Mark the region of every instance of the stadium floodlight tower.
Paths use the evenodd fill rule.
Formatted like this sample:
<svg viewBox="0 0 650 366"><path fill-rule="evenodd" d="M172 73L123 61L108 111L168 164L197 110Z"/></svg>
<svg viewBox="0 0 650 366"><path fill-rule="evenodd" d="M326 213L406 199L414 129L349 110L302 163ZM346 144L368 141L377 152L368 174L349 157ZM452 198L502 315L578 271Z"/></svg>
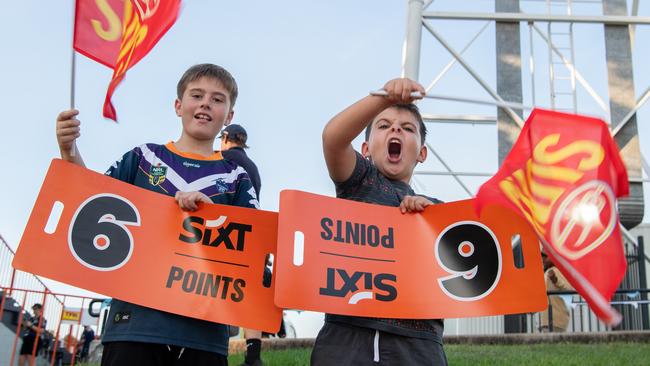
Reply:
<svg viewBox="0 0 650 366"><path fill-rule="evenodd" d="M630 181L630 196L619 201L619 213L625 240L636 245L635 239L627 231L643 221L644 212L643 181L643 169L649 177L650 169L641 153L635 112L650 98L650 87L636 100L634 84L632 52L636 25L650 25L650 17L638 16L638 0L631 0L631 10L628 14L628 0L494 0L493 8L478 12L459 11L455 12L429 10L443 4L464 9L471 7L466 1L440 2L429 0L408 0L407 30L403 53L403 76L417 80L429 90L454 63L460 65L481 88L474 88L491 95L491 100L472 99L466 95L459 98L432 95L428 97L451 100L466 103L492 104L496 110L495 116L451 114L427 113L426 106L420 106L426 123L453 122L457 124L496 124L497 131L498 161L500 165L511 149L530 110L523 103L526 95L530 105L538 104L544 108L573 113L599 114L587 109L578 108L577 90L606 116L627 168ZM575 63L578 37L574 37L574 26L578 24L602 25L604 37L604 62L607 73L607 98L602 98L579 71ZM466 58L464 52L490 24L495 32L494 47L496 74L484 79ZM437 31L432 23L440 20L476 21L489 23L459 52ZM421 79L420 68L424 53L422 46L423 35L431 36L451 55L452 61L431 83ZM418 169L415 173L415 184L426 189L420 178L424 176L439 175L451 176L470 197L474 194L460 178L481 176L487 178L490 174L474 172L455 172L427 142L430 151L446 170L437 172ZM535 64L542 64L548 77L547 82L539 83L539 75L535 75ZM503 331L522 331L525 324L514 325L507 316ZM575 15L576 5L592 7L588 15ZM534 44L544 43L546 49L538 55L534 54ZM528 53L528 65L522 62L522 44ZM487 80L497 80L492 86ZM524 85L531 87L524 93ZM529 13L529 8L537 10ZM595 75L602 78L606 75Z"/></svg>

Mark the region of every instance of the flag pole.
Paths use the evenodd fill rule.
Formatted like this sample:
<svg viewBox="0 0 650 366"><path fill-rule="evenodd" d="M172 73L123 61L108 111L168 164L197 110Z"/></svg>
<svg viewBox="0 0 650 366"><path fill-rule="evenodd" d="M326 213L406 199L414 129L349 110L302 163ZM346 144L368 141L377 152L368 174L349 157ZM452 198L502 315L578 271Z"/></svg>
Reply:
<svg viewBox="0 0 650 366"><path fill-rule="evenodd" d="M72 9L72 15L73 25L72 29L71 62L71 67L70 90L70 109L75 109L75 95L76 57L76 53L74 47L75 21L76 23L76 0L72 0L73 4ZM76 141L73 142L70 152L70 156L76 156Z"/></svg>
<svg viewBox="0 0 650 366"><path fill-rule="evenodd" d="M71 64L71 70L70 91L70 109L74 109L75 107L75 80L76 58L76 53L73 47L72 49Z"/></svg>

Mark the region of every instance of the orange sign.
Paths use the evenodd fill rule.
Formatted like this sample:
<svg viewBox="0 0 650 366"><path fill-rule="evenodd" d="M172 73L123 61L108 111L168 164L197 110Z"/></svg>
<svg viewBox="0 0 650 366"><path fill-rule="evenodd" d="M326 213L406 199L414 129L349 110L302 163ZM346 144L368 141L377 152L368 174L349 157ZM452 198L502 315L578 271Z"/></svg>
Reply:
<svg viewBox="0 0 650 366"><path fill-rule="evenodd" d="M13 263L15 268L133 303L200 319L274 332L279 328L282 312L273 302L274 282L268 288L263 285L266 254L275 252L277 232L277 213L225 205L205 205L196 212L182 212L173 198L133 186L60 160L53 160L29 220Z"/></svg>
<svg viewBox="0 0 650 366"><path fill-rule="evenodd" d="M547 302L538 240L533 230L523 219L507 210L494 207L486 207L480 219L476 216L472 200L429 206L422 214L401 214L398 208L373 205L294 191L283 191L281 195L278 237L277 275L275 301L277 306L347 315L400 318L455 318L541 311L546 308ZM513 244L520 240L523 251L524 265L519 269L514 263Z"/></svg>

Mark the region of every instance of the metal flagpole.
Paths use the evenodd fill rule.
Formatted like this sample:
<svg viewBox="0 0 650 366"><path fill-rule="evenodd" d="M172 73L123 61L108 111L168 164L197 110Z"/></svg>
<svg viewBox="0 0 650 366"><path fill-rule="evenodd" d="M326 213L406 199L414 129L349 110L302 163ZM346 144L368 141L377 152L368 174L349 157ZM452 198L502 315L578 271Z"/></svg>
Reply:
<svg viewBox="0 0 650 366"><path fill-rule="evenodd" d="M76 0L72 0L73 5L72 8L72 33L71 56L71 67L70 90L70 109L75 109L75 93L76 59L76 53L74 47L74 39L76 16ZM70 155L74 157L76 154L76 143L74 140L70 151Z"/></svg>
<svg viewBox="0 0 650 366"><path fill-rule="evenodd" d="M531 110L535 108L534 106L530 106L519 103L505 101L489 100L485 100L469 98L451 96L447 96L438 94L426 94L422 95L421 93L416 91L411 93L411 97L418 98L425 98L452 101L495 106L505 108L511 108L527 110ZM384 90L377 90L369 92L371 95L378 96L388 96L387 92Z"/></svg>
<svg viewBox="0 0 650 366"><path fill-rule="evenodd" d="M72 50L71 63L71 69L70 90L70 109L74 109L75 107L75 80L76 58L76 53L73 46Z"/></svg>

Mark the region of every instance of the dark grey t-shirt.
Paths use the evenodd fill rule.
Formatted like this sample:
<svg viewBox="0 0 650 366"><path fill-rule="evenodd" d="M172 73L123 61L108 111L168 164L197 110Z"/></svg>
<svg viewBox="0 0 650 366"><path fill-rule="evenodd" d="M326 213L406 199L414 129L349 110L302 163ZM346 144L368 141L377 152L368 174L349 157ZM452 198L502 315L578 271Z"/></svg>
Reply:
<svg viewBox="0 0 650 366"><path fill-rule="evenodd" d="M413 189L407 184L403 182L390 180L380 173L376 167L368 160L364 158L358 152L355 167L351 176L347 181L340 183L335 183L337 197L367 203L398 207L405 195L415 195ZM442 343L442 337L444 326L442 319L423 320L419 319L395 319L360 317L326 314L326 322L345 323L392 333L404 336L429 339ZM426 197L436 204L442 202L434 198Z"/></svg>

